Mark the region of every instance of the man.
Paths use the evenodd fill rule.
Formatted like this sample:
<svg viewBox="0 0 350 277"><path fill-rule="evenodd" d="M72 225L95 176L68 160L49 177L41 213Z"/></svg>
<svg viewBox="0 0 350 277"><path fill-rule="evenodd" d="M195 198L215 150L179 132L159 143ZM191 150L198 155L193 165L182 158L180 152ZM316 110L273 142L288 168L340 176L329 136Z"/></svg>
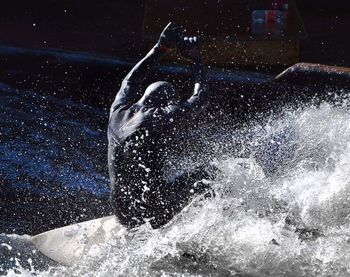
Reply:
<svg viewBox="0 0 350 277"><path fill-rule="evenodd" d="M168 153L171 143L176 136L177 128L197 114L208 104L209 96L207 77L203 64L196 37L185 38L182 31L174 23L169 23L161 34L158 42L149 52L128 74L123 81L120 89L111 107L108 131L109 148L108 153L108 161L112 192L111 198L115 213L120 222L124 225L131 228L149 221L153 228L158 228L166 223L188 203L192 195L202 192L205 188L194 186L195 176L187 174L170 182L165 179L163 169L165 159ZM192 96L185 101L181 102L181 98L171 83L164 81L156 82L148 86L144 93L141 89L141 85L149 73L151 68L166 54L176 48L180 49L181 53L191 61L194 78L194 91Z"/></svg>

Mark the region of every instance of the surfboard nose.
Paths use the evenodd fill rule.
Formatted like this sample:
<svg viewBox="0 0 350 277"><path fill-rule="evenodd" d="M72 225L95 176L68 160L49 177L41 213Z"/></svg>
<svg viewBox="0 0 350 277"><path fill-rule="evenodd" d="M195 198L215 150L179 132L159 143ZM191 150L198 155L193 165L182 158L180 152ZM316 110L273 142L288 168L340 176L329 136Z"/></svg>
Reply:
<svg viewBox="0 0 350 277"><path fill-rule="evenodd" d="M45 232L32 237L31 241L38 250L47 257L59 263L70 266L79 261L91 248L94 245L106 242L112 238L112 234L118 234L124 228L117 220L115 216L109 216L101 218L87 221L63 227Z"/></svg>

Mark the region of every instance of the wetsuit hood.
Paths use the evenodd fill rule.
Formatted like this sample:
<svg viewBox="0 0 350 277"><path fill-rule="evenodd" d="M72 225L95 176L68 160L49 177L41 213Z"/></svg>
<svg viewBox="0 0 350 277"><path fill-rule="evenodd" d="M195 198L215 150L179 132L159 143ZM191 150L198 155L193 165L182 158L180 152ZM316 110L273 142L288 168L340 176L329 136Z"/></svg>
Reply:
<svg viewBox="0 0 350 277"><path fill-rule="evenodd" d="M172 84L166 81L159 81L153 83L147 87L144 94L140 100L139 99L139 104L150 107L158 107L165 106L173 104L177 104L179 102L180 98L176 90Z"/></svg>

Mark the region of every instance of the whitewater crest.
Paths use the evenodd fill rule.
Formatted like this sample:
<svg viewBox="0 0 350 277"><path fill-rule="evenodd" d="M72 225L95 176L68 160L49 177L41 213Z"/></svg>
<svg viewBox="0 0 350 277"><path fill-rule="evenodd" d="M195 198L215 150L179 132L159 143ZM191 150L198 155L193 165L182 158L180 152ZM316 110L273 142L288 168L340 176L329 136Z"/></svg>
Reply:
<svg viewBox="0 0 350 277"><path fill-rule="evenodd" d="M216 130L210 134L204 135L201 144L206 146L200 157L189 155L183 163L191 164L205 162L215 169L215 178L211 180L212 190L205 195L199 196L164 228L154 230L147 224L132 231L117 236L107 243L94 246L80 262L72 267L52 265L40 270L18 264L6 276L16 276L16 272L26 276L76 276L350 276L350 111L346 102L338 104L324 103L318 106L310 106L285 112L283 116L272 117L264 122L232 130ZM12 246L8 242L0 246L7 249Z"/></svg>

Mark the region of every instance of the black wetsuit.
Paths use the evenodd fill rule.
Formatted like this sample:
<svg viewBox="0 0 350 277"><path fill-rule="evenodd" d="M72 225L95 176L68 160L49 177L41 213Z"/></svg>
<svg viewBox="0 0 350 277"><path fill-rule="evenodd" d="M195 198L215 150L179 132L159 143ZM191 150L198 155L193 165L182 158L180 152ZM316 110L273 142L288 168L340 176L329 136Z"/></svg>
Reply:
<svg viewBox="0 0 350 277"><path fill-rule="evenodd" d="M193 116L205 108L209 100L209 94L206 74L202 62L193 63L194 87L194 93L188 100L180 104L160 107L148 107L141 105L136 101L142 96L140 86L152 68L166 52L157 44L131 71L124 80L111 108L108 131L109 146L108 153L108 159L112 193L111 198L115 213L121 223L129 227L134 227L149 221L155 229L167 222L188 203L191 196L196 191L193 187L193 180L190 175L183 176L170 183L166 181L163 170L164 162L179 127L185 121L192 120Z"/></svg>

